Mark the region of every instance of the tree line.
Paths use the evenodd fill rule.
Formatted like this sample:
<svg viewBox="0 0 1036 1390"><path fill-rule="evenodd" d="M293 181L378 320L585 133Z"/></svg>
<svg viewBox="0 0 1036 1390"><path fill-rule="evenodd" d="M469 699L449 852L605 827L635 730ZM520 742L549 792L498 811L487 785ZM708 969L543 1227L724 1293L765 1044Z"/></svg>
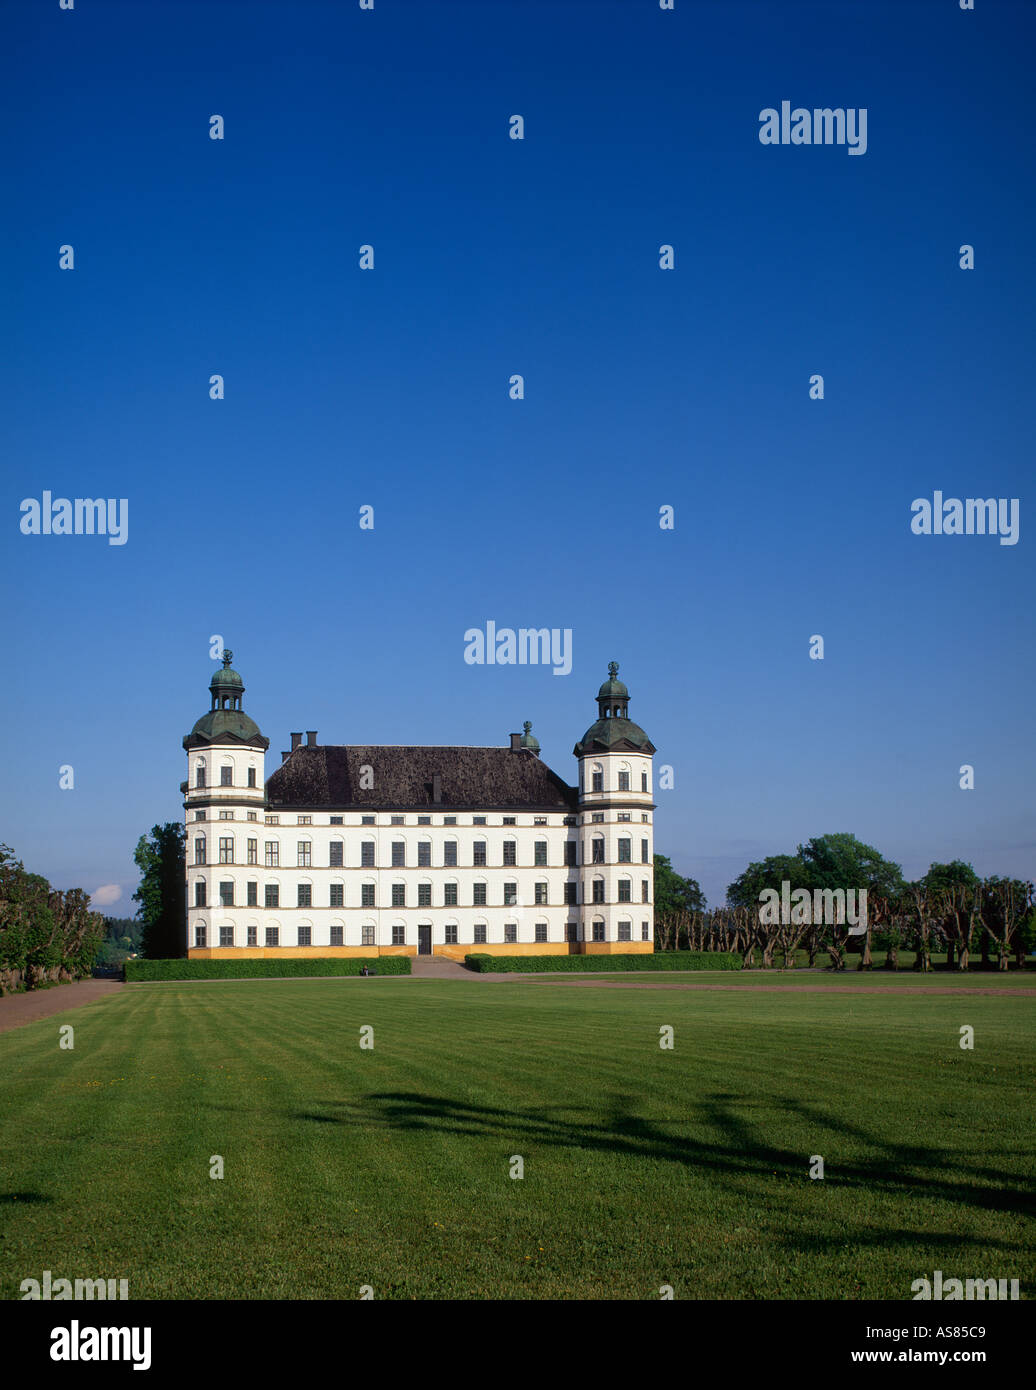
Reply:
<svg viewBox="0 0 1036 1390"><path fill-rule="evenodd" d="M106 929L103 915L90 909L90 898L82 889L55 890L43 876L28 872L9 846L0 845L0 995L21 988L31 989L47 983L74 980L89 976Z"/></svg>
<svg viewBox="0 0 1036 1390"><path fill-rule="evenodd" d="M849 953L858 952L857 969L874 965L873 951L884 951L883 968L898 969L900 950L912 950L914 970L930 971L933 953L945 952L948 967L966 971L977 954L983 966L1007 970L1012 958L1019 969L1036 943L1036 918L1031 881L994 876L980 878L970 865L960 860L933 864L920 880L906 881L900 867L848 833L817 836L791 854L776 855L750 865L727 889L726 906L708 909L697 881L677 875L667 858L655 855L655 949L737 951L747 966L792 968L798 951L804 951L812 968L821 957L835 969L845 969ZM808 912L792 910L787 921L762 921L759 901L766 890L780 894L783 882L793 890L867 890L866 931L851 936L849 922L815 922Z"/></svg>

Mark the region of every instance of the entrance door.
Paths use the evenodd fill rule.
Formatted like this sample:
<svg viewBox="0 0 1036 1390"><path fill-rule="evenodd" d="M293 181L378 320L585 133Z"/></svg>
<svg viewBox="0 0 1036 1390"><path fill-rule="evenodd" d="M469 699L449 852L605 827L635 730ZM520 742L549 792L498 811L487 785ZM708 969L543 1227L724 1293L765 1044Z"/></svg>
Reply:
<svg viewBox="0 0 1036 1390"><path fill-rule="evenodd" d="M431 933L432 929L430 924L418 924L418 955L432 954L432 950Z"/></svg>

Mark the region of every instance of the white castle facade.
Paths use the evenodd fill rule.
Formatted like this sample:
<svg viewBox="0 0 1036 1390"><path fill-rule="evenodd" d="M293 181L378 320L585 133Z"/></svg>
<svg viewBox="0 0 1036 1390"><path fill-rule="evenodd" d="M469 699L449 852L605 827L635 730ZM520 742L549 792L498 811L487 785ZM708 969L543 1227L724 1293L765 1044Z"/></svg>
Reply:
<svg viewBox="0 0 1036 1390"><path fill-rule="evenodd" d="M599 717L575 746L579 784L570 786L543 763L529 724L504 747L320 745L315 732L294 733L280 764L267 778L265 758L270 743L242 708L244 686L228 651L210 685L211 707L184 739L189 778L182 784L187 834L187 948L190 958L415 955L621 953L653 950L653 744L628 717L629 694L613 662L597 696Z"/></svg>

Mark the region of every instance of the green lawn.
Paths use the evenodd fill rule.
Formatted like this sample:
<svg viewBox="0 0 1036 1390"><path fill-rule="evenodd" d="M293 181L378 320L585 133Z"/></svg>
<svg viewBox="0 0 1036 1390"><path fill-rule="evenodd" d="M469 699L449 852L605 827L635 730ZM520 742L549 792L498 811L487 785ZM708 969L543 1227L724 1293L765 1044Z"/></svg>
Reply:
<svg viewBox="0 0 1036 1390"><path fill-rule="evenodd" d="M385 978L378 980L131 985L112 998L0 1035L0 1296L14 1298L24 1277L127 1277L131 1298L355 1298L367 1283L379 1298L655 1298L666 1283L682 1298L910 1298L910 1281L940 1268L946 1277L1019 1277L1024 1298L1033 1288L1032 1230L1028 1220L1036 999L683 991ZM58 1050L58 1027L73 1022L75 1050ZM810 1155L824 1155L825 1180L808 1179ZM675 1050L659 1049L659 1026L675 1028ZM962 1024L975 1027L975 1051L959 1049ZM374 1026L374 1050L359 1049L359 1027ZM226 1161L223 1181L208 1177L213 1154ZM509 1178L511 1155L524 1157L524 1179Z"/></svg>

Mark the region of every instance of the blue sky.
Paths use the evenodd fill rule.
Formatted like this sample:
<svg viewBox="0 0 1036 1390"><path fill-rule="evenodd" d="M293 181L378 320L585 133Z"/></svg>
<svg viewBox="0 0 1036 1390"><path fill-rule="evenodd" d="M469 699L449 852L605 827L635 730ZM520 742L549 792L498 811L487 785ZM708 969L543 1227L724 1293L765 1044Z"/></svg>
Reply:
<svg viewBox="0 0 1036 1390"><path fill-rule="evenodd" d="M1033 373L1032 7L1024 4L882 3L605 3L348 3L82 3L73 11L15 0L4 9L4 292L2 582L11 637L0 703L7 738L2 838L57 886L119 884L130 912L137 835L181 814L182 737L208 705L210 634L223 635L248 686L244 705L271 739L271 771L292 729L317 729L326 743L500 743L530 718L549 765L574 782L573 745L595 716L594 694L614 658L676 787L659 795L655 845L717 901L746 863L830 830L851 830L916 875L934 859L968 858L980 872L1035 876L1031 495ZM911 534L910 502L938 489L946 496L1020 498L1020 541ZM574 670L465 665L463 633L487 623L573 629ZM759 144L759 112L786 99L806 107L868 108L868 150ZM21 500L53 496L129 498L129 541L20 534ZM75 271L58 270L58 246L75 246ZM958 269L960 244L975 245L976 270ZM208 399L210 374L225 375L226 399ZM507 138L511 114L525 116L525 141ZM676 270L657 268L662 243L675 246ZM808 399L810 374L824 374L825 400ZM510 374L525 376L525 400L508 399ZM975 765L975 790L958 788L960 764ZM813 633L825 636L825 661L807 659ZM58 789L59 765L75 767L75 790ZM207 138L212 113L225 117L226 139ZM374 244L375 270L357 268L362 244ZM661 505L675 507L675 530L658 529ZM374 531L358 529L362 504L375 507Z"/></svg>

